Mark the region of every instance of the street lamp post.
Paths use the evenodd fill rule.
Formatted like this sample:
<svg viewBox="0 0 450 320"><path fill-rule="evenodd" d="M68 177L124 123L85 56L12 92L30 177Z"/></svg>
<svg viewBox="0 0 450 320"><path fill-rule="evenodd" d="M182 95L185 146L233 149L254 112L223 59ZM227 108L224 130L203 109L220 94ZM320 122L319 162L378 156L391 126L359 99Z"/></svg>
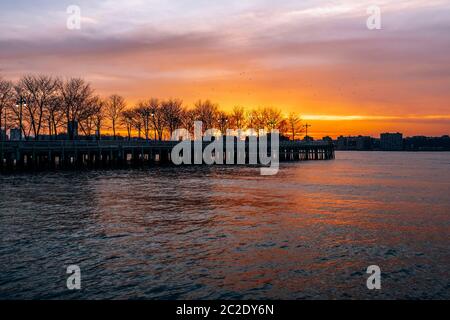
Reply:
<svg viewBox="0 0 450 320"><path fill-rule="evenodd" d="M305 137L308 141L309 139L308 132L308 128L312 126L311 125L307 123L303 126L306 128L306 135Z"/></svg>
<svg viewBox="0 0 450 320"><path fill-rule="evenodd" d="M26 99L22 96L20 96L16 103L16 107L19 108L19 119L20 135L19 140L22 140L23 126L23 107L27 105L26 103Z"/></svg>

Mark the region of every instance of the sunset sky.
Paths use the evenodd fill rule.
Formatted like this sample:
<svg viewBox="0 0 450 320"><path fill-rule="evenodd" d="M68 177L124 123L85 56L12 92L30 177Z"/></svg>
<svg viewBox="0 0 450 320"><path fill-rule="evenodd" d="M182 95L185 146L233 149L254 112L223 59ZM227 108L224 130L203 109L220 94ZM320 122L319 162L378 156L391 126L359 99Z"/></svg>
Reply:
<svg viewBox="0 0 450 320"><path fill-rule="evenodd" d="M67 77L82 77L91 82L99 94L119 93L131 104L140 99L152 97L166 98L175 97L183 99L186 105L192 105L195 100L209 98L229 111L235 104L250 108L273 105L286 113L296 111L312 126L310 130L314 137L360 134L377 136L384 131L399 131L407 135L441 135L450 133L450 1L430 0L366 1L274 0L135 0L71 1L49 0L0 0L0 75L13 81L27 73L44 73ZM366 27L367 9L371 4L381 7L382 30L370 30ZM81 30L69 30L66 26L68 5L78 5L81 9Z"/></svg>

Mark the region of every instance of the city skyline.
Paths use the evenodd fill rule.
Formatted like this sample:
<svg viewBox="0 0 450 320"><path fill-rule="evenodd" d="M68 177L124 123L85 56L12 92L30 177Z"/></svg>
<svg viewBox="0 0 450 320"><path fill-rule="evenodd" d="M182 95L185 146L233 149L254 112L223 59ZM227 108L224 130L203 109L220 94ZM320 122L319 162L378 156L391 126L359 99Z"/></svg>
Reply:
<svg viewBox="0 0 450 320"><path fill-rule="evenodd" d="M43 0L38 5L30 1L21 0L13 3L2 4L0 45L0 75L15 81L23 74L37 73L86 78L102 96L116 93L124 96L130 105L141 99L151 97L183 99L184 104L192 106L197 99L209 99L229 111L236 105L251 108L273 106L285 113L295 112L313 126L310 130L312 136L375 135L381 132L402 132L408 136L420 135L437 136L448 134L450 115L448 110L450 79L448 67L450 63L450 42L447 34L450 6L446 1L376 1L381 10L382 30L369 30L366 26L368 2L352 1L280 1L276 6L267 1L228 2L224 4L199 1L128 1L125 8L119 1L77 2ZM66 25L68 5L77 4L81 10L81 30L69 30Z"/></svg>

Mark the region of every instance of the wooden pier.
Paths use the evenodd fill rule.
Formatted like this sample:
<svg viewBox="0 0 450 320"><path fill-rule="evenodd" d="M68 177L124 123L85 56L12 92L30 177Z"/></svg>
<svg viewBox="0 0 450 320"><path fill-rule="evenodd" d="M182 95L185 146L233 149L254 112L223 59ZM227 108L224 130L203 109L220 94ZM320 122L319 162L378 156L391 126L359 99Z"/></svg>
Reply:
<svg viewBox="0 0 450 320"><path fill-rule="evenodd" d="M39 170L73 168L108 168L151 165L171 163L170 159L172 148L180 142L174 141L147 141L143 140L135 141L120 140L116 141L105 140L97 141L77 140L75 141L0 141L0 172L6 172L20 170ZM278 161L334 160L334 145L324 142L280 141ZM248 141L245 145L245 159L248 164L249 152ZM203 142L204 149L211 142ZM235 142L235 151L238 146ZM226 151L223 156L226 157Z"/></svg>

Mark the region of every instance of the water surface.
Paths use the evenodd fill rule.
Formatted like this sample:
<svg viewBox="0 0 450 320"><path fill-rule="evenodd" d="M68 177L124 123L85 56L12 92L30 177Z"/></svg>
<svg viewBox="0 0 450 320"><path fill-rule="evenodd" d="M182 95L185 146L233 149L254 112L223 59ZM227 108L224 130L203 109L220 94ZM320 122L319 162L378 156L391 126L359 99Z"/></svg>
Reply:
<svg viewBox="0 0 450 320"><path fill-rule="evenodd" d="M290 299L411 298L450 299L450 153L337 152L337 160L282 164L278 176L261 177L257 168L239 167L157 167L146 170L61 172L0 176L0 298L53 299ZM366 267L374 263L382 268L382 291L369 291L366 286ZM82 275L82 290L73 292L66 289L66 266L79 264Z"/></svg>

